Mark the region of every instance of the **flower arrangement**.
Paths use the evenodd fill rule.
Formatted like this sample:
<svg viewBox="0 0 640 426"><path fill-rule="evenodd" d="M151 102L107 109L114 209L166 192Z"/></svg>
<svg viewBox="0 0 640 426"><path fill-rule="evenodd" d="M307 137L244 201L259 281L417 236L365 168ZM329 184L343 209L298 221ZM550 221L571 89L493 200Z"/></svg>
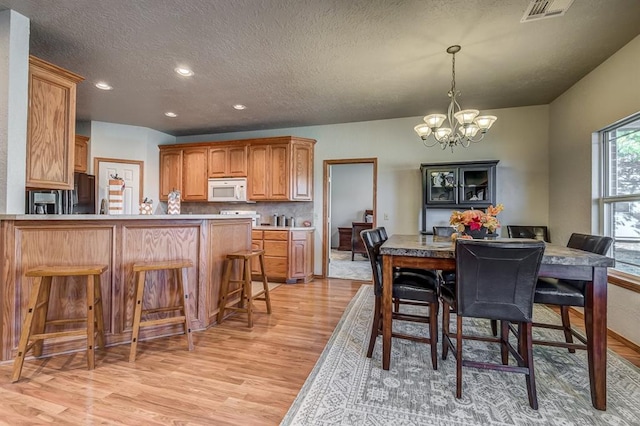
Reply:
<svg viewBox="0 0 640 426"><path fill-rule="evenodd" d="M482 231L483 227L490 232L493 233L500 227L500 223L496 216L504 209L503 204L499 204L496 206L491 205L484 211L471 209L463 212L457 211L453 212L450 217L450 224L457 230L459 234L465 234L466 230L473 231Z"/></svg>

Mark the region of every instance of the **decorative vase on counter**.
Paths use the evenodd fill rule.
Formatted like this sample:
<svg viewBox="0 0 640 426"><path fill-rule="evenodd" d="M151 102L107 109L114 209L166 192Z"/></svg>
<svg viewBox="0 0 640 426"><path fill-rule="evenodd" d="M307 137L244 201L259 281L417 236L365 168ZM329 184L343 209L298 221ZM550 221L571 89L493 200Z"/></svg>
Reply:
<svg viewBox="0 0 640 426"><path fill-rule="evenodd" d="M486 238L488 229L483 226L479 228L481 229L475 230L471 230L470 226L465 226L464 234L470 236L474 239L482 239Z"/></svg>

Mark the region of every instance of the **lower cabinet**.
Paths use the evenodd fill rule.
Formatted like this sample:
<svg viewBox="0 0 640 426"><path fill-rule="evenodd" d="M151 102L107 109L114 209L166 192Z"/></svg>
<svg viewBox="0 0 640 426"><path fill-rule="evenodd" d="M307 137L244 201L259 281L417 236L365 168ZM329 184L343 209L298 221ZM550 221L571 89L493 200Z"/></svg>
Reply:
<svg viewBox="0 0 640 426"><path fill-rule="evenodd" d="M309 229L273 230L254 230L252 232L252 248L257 249L263 249L265 253L264 258L266 275L269 281L293 283L298 281L309 282L313 277L313 230ZM255 277L260 271L257 258L252 265L252 271Z"/></svg>

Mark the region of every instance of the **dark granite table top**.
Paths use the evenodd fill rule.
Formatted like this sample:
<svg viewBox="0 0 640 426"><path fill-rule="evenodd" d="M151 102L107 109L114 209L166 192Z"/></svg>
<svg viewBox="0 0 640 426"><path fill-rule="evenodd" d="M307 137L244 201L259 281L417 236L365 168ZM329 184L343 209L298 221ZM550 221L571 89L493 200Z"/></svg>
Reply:
<svg viewBox="0 0 640 426"><path fill-rule="evenodd" d="M448 258L455 258L454 243L449 241L441 242L434 242L432 236L424 235L404 235L394 234L381 246L380 255L387 255L417 257ZM545 250L542 264L551 265L564 265L598 267L613 267L615 263L614 259L604 256L555 244L545 243ZM501 238L495 241L516 243L524 241L526 239L519 239Z"/></svg>

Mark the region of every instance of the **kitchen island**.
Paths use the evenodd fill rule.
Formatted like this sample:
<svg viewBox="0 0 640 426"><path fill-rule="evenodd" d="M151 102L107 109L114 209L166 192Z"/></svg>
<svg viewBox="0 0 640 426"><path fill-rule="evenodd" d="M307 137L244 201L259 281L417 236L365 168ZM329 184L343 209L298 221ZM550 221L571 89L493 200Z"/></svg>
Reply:
<svg viewBox="0 0 640 426"><path fill-rule="evenodd" d="M25 277L26 271L37 266L48 265L71 265L104 264L109 268L101 275L106 346L130 342L134 307L134 276L132 265L139 261L161 261L178 258L191 260L195 266L187 270L189 302L193 330L204 329L215 323L218 310L218 298L224 259L229 252L251 249L251 217L218 215L0 215L1 249L1 321L0 360L12 360L15 355L33 279ZM53 283L48 317L69 318L86 316L85 286L80 280L63 286L56 286L56 280L72 278L55 277ZM177 287L169 273L148 273L144 305L176 305ZM86 348L84 340L65 341L54 339L44 344L44 355ZM176 325L152 327L141 334L141 340L158 336L183 333L183 327Z"/></svg>

